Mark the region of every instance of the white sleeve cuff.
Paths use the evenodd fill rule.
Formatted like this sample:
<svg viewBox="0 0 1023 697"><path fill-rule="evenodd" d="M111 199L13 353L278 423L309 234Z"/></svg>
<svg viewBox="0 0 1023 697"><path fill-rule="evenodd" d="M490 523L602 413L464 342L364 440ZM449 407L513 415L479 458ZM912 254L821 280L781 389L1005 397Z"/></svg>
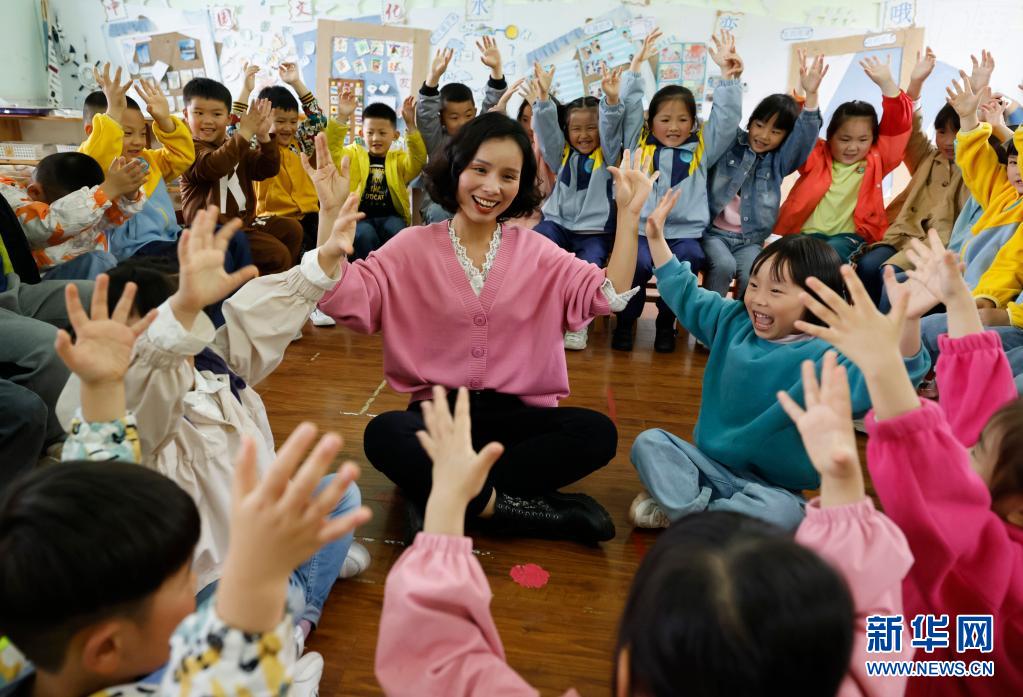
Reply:
<svg viewBox="0 0 1023 697"><path fill-rule="evenodd" d="M620 294L616 292L613 284L609 278L606 278L600 288L608 302L611 310L615 312L620 312L624 310L629 302L640 290L638 286L631 289Z"/></svg>
<svg viewBox="0 0 1023 697"><path fill-rule="evenodd" d="M339 281L341 277L341 270L340 265L336 277L331 277L326 274L320 266L318 260L318 249L312 249L303 255L300 265L301 272L305 279L318 288L325 291L332 289Z"/></svg>
<svg viewBox="0 0 1023 697"><path fill-rule="evenodd" d="M199 312L190 332L185 329L175 317L168 300L159 307L157 318L147 331L147 337L156 347L165 351L187 356L194 355L200 352L212 342L215 336L215 329L211 321L204 312Z"/></svg>

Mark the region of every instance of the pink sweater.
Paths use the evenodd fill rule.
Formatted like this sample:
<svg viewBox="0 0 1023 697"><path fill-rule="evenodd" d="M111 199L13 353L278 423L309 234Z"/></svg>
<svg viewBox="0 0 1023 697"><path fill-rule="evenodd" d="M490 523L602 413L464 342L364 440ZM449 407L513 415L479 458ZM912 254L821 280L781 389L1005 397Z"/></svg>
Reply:
<svg viewBox="0 0 1023 697"><path fill-rule="evenodd" d="M939 338L940 354L936 370L940 394L953 397L939 406L924 399L919 409L879 423L870 412L867 417L869 470L885 511L905 532L916 561L904 585L907 620L920 613L950 616L950 648L917 653L916 660L994 660L995 678L919 678L910 681L906 695L1023 695L1023 530L1002 520L993 511L989 488L971 468L969 450L993 413L1016 396L1011 373L997 333L987 332L955 339ZM959 655L955 651L956 614L994 615L994 651L986 655L973 650Z"/></svg>
<svg viewBox="0 0 1023 697"><path fill-rule="evenodd" d="M527 405L552 407L570 393L563 338L566 329L578 330L595 316L610 313L609 303L600 289L606 277L603 270L561 249L538 233L506 224L498 252L479 298L475 295L453 249L445 221L430 226L408 227L365 260L344 265L341 281L319 301L319 309L351 329L365 333L383 332L385 376L392 387L401 392L411 392L413 400L428 398L433 385L481 390L488 389L520 397Z"/></svg>
<svg viewBox="0 0 1023 697"><path fill-rule="evenodd" d="M536 697L539 693L507 664L502 644L490 611L491 591L482 568L472 552L472 539L421 533L393 567L387 578L375 663L376 675L387 696L464 697L483 695L490 697ZM849 582L857 612L853 657L848 675L839 693L843 697L863 695L901 696L905 682L904 678L865 678L865 615L901 613L900 583L913 561L905 539L897 527L865 499L857 504L821 510L816 501L811 503L795 538L833 564ZM907 650L901 658L907 658L913 651ZM572 689L564 697L577 696Z"/></svg>

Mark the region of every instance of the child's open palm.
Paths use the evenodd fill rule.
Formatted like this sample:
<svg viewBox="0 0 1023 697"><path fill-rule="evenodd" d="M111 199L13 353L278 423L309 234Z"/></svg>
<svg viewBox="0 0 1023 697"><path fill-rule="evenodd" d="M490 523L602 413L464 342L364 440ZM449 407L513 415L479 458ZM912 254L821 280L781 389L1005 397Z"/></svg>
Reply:
<svg viewBox="0 0 1023 697"><path fill-rule="evenodd" d="M543 69L538 61L534 65L534 73L536 85L539 91L541 100L545 100L550 97L556 66L552 65L549 71Z"/></svg>
<svg viewBox="0 0 1023 697"><path fill-rule="evenodd" d="M122 70L119 66L111 77L111 64L108 62L103 65L102 73L97 68L93 68L93 76L99 87L103 92L107 101L107 115L119 123L127 105L126 96L133 83L130 77L126 83L121 84Z"/></svg>
<svg viewBox="0 0 1023 697"><path fill-rule="evenodd" d="M335 221L330 237L326 243L320 247L321 264L330 267L340 259L342 255L353 255L357 223L366 216L358 210L361 201L360 194L352 191L346 198Z"/></svg>
<svg viewBox="0 0 1023 697"><path fill-rule="evenodd" d="M207 306L225 298L244 283L258 275L257 267L250 265L229 274L224 268L225 255L231 238L242 226L242 221L236 218L221 227L218 233L214 233L218 218L218 207L211 206L196 215L191 226L182 232L178 246L179 274L179 286L171 301L176 314L179 307L184 313L196 314Z"/></svg>
<svg viewBox="0 0 1023 697"><path fill-rule="evenodd" d="M977 113L980 105L990 100L991 90L987 85L975 91L963 70L959 72L963 80L962 85L957 80L953 80L951 85L946 89L948 101L960 117L961 121L965 121L970 127L964 126L962 130L970 130L976 126Z"/></svg>
<svg viewBox="0 0 1023 697"><path fill-rule="evenodd" d="M826 324L822 326L799 320L794 325L797 330L819 338L834 346L863 370L879 361L889 361L891 357L899 355L900 340L910 298L908 293L892 298L892 310L886 315L878 310L853 270L848 264L842 266L841 273L851 299L851 304L817 278L809 277L806 284L822 299L818 300L806 292L801 293L800 298L806 308Z"/></svg>
<svg viewBox="0 0 1023 697"><path fill-rule="evenodd" d="M489 111L503 114L507 114L507 107L508 103L513 96L518 93L525 82L527 78L520 78L513 83L504 92L498 101Z"/></svg>
<svg viewBox="0 0 1023 697"><path fill-rule="evenodd" d="M346 86L339 97L338 108L338 113L339 119L342 123L350 118L356 109L357 103L355 95L350 86Z"/></svg>
<svg viewBox="0 0 1023 697"><path fill-rule="evenodd" d="M295 83L301 80L301 76L297 64L292 62L282 62L278 69L279 76L282 81L287 84Z"/></svg>
<svg viewBox="0 0 1023 697"><path fill-rule="evenodd" d="M438 50L435 54L430 67L430 76L431 80L428 84L436 85L440 78L446 71L453 57L454 51L450 47L442 50Z"/></svg>
<svg viewBox="0 0 1023 697"><path fill-rule="evenodd" d="M243 87L246 94L250 94L255 88L255 79L260 71L260 66L246 62L243 65L244 76Z"/></svg>
<svg viewBox="0 0 1023 697"><path fill-rule="evenodd" d="M468 394L465 388L459 388L453 417L449 409L445 389L434 385L432 401L423 402L422 408L425 430L416 432L417 438L433 463L433 489L447 493L459 501L469 501L480 492L492 467L504 450L503 445L495 442L489 443L477 453L472 444L471 425Z"/></svg>
<svg viewBox="0 0 1023 697"><path fill-rule="evenodd" d="M168 100L155 80L139 79L136 84L136 89L146 104L148 112L152 117L163 129L170 119L170 109Z"/></svg>
<svg viewBox="0 0 1023 697"><path fill-rule="evenodd" d="M135 200L138 191L146 180L147 170L143 163L136 158L117 157L112 163L100 188L109 199L115 200L122 196Z"/></svg>
<svg viewBox="0 0 1023 697"><path fill-rule="evenodd" d="M928 45L925 50L924 54L917 53L917 62L912 71L910 77L910 82L923 83L932 73L936 65L936 55Z"/></svg>
<svg viewBox="0 0 1023 697"><path fill-rule="evenodd" d="M1007 105L1003 100L1003 94L992 94L991 99L979 105L978 114L980 121L988 123L995 127L1002 126L1006 126L1004 116L1007 109Z"/></svg>
<svg viewBox="0 0 1023 697"><path fill-rule="evenodd" d="M972 72L968 79L974 92L976 92L990 85L991 76L995 67L995 62L992 54L984 48L979 61L974 55L970 55L972 66Z"/></svg>
<svg viewBox="0 0 1023 697"><path fill-rule="evenodd" d="M881 88L883 92L888 93L890 87L894 85L897 94L897 86L892 76L891 69L891 57L887 56L885 61L881 61L877 56L868 56L860 61L860 65L869 79Z"/></svg>
<svg viewBox="0 0 1023 697"><path fill-rule="evenodd" d="M681 196L681 189L675 189L668 192L661 200L647 218L646 227L646 236L649 241L663 239L664 235L664 228L666 219Z"/></svg>
<svg viewBox="0 0 1023 697"><path fill-rule="evenodd" d="M928 231L928 241L926 245L918 240L910 240L910 247L906 250L908 258L915 268L906 272L910 281L926 289L927 293L934 298L934 303L950 304L952 300L958 297L970 297L970 291L962 275L963 264L959 262L957 255L943 246L936 230L932 229ZM890 282L886 279L886 284L895 283L894 279Z"/></svg>
<svg viewBox="0 0 1023 697"><path fill-rule="evenodd" d="M817 92L825 75L827 74L829 67L824 61L824 54L819 54L812 59L807 66L807 60L808 56L805 49L798 49L800 84L804 94L812 94Z"/></svg>
<svg viewBox="0 0 1023 697"><path fill-rule="evenodd" d="M641 148L633 152L627 150L623 152L621 164L617 167L608 167L608 172L612 174L614 185L614 195L617 206L638 216L642 210L660 172L650 173L651 156L644 156Z"/></svg>
<svg viewBox="0 0 1023 697"><path fill-rule="evenodd" d="M126 284L112 316L108 314L108 297L109 277L104 273L96 278L92 297L91 318L84 310L77 287L70 283L65 286L65 297L68 316L75 334L74 343L66 330L58 330L55 345L56 352L68 367L84 384L119 383L129 368L135 341L157 317L157 310L152 310L144 317L134 322L128 322L137 289L135 282Z"/></svg>
<svg viewBox="0 0 1023 697"><path fill-rule="evenodd" d="M615 105L619 103L621 82L621 77L625 66L621 66L608 70L606 63L601 66L601 88L609 105Z"/></svg>
<svg viewBox="0 0 1023 697"><path fill-rule="evenodd" d="M708 47L708 52L713 60L720 68L723 76L728 79L733 79L739 77L743 71L743 63L736 50L735 36L727 30L721 30L718 34L712 35L712 45Z"/></svg>
<svg viewBox="0 0 1023 697"><path fill-rule="evenodd" d="M349 158L346 154L341 161L340 171L335 166L328 147L326 134L320 131L314 139L316 162L315 167L306 154L302 153L301 158L303 169L313 183L317 193L321 213L326 214L340 209L349 194L350 181L349 174Z"/></svg>
<svg viewBox="0 0 1023 697"><path fill-rule="evenodd" d="M851 500L860 500L863 496L863 481L853 425L850 392L846 370L838 364L835 352L829 351L824 355L820 383L817 379L815 363L808 360L802 363L802 383L805 407L801 407L788 393L781 391L776 394L779 402L798 429L809 459L822 478L821 496L823 507L851 502L832 500L833 496L842 493L835 484L840 481L848 483L852 492Z"/></svg>
<svg viewBox="0 0 1023 697"><path fill-rule="evenodd" d="M402 119L403 119L408 130L415 130L416 126L416 97L411 94L403 100L401 112Z"/></svg>
<svg viewBox="0 0 1023 697"><path fill-rule="evenodd" d="M631 72L638 72L642 64L652 58L658 52L657 43L663 35L659 28L656 28L644 38L641 49L633 56L629 68Z"/></svg>
<svg viewBox="0 0 1023 697"><path fill-rule="evenodd" d="M477 49L479 50L482 64L492 70L496 70L501 68L501 54L496 39L490 36L483 36L476 44Z"/></svg>
<svg viewBox="0 0 1023 697"><path fill-rule="evenodd" d="M527 79L518 90L521 97L531 105L535 105L541 98L541 92L537 79Z"/></svg>
<svg viewBox="0 0 1023 697"><path fill-rule="evenodd" d="M371 519L371 511L365 506L338 518L327 517L359 474L359 467L346 462L328 484L316 491L344 441L336 434L325 434L306 457L307 452L316 440L316 426L303 422L290 435L260 480L255 445L251 437L245 437L235 466L230 517L230 545L217 598L218 615L231 626L249 632L268 631L282 620L288 575L320 548L342 537Z"/></svg>

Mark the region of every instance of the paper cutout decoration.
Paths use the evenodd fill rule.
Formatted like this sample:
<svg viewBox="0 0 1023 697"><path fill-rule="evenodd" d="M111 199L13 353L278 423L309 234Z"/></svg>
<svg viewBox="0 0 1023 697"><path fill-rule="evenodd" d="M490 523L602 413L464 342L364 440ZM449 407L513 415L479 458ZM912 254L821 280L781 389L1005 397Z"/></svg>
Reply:
<svg viewBox="0 0 1023 697"><path fill-rule="evenodd" d="M225 6L221 6L211 8L210 12L213 18L215 29L223 31L229 31L235 29L236 23L233 9Z"/></svg>
<svg viewBox="0 0 1023 697"><path fill-rule="evenodd" d="M510 572L510 576L516 583L525 588L536 589L544 587L549 581L551 574L541 567L535 564L530 563L523 565L517 565L513 567Z"/></svg>
<svg viewBox="0 0 1023 697"><path fill-rule="evenodd" d="M403 24L406 22L406 0L381 0L381 22L386 25Z"/></svg>

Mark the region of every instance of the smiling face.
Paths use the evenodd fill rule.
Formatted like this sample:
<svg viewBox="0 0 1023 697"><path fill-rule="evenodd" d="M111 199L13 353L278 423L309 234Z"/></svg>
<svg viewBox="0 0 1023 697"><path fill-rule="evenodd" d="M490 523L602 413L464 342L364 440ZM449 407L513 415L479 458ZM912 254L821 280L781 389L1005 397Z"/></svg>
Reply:
<svg viewBox="0 0 1023 697"><path fill-rule="evenodd" d="M770 152L779 148L789 132L776 125L777 114L773 114L766 120L752 120L749 125L749 144L754 153L760 154Z"/></svg>
<svg viewBox="0 0 1023 697"><path fill-rule="evenodd" d="M273 124L272 127L272 133L276 139L279 146L286 147L291 143L298 128L299 120L299 113L294 110L288 110L277 108L273 108L271 112Z"/></svg>
<svg viewBox="0 0 1023 697"><path fill-rule="evenodd" d="M528 103L524 103L522 111L518 119L518 121L523 127L526 132L531 142L534 137L531 125L532 113L532 106Z"/></svg>
<svg viewBox="0 0 1023 697"><path fill-rule="evenodd" d="M441 123L445 130L449 135L453 136L467 123L476 117L476 110L475 105L472 101L462 102L447 101L442 107L440 115Z"/></svg>
<svg viewBox="0 0 1023 697"><path fill-rule="evenodd" d="M598 124L598 110L594 108L581 108L572 110L568 115L566 128L570 145L584 155L588 155L598 148L600 143Z"/></svg>
<svg viewBox="0 0 1023 697"><path fill-rule="evenodd" d="M458 178L457 200L460 210L471 222L479 224L488 223L496 224L497 217L507 210L518 194L523 163L523 154L518 144L511 138L485 140Z"/></svg>
<svg viewBox="0 0 1023 697"><path fill-rule="evenodd" d="M668 99L661 104L651 122L651 133L660 143L668 147L677 147L683 144L691 135L695 126L695 120L684 101L680 99Z"/></svg>
<svg viewBox="0 0 1023 697"><path fill-rule="evenodd" d="M744 297L744 303L756 334L760 339L777 340L795 333L794 323L803 318L805 310L799 298L804 289L794 282L786 268L775 270L776 256L765 260L750 278Z"/></svg>
<svg viewBox="0 0 1023 697"><path fill-rule="evenodd" d="M844 164L852 164L864 160L873 142L873 134L872 121L869 117L859 116L853 116L845 119L829 141L830 150L834 161Z"/></svg>
<svg viewBox="0 0 1023 697"><path fill-rule="evenodd" d="M945 158L951 161L955 162L955 151L954 147L957 130L949 126L936 128L935 137L935 145L939 152L943 154Z"/></svg>
<svg viewBox="0 0 1023 697"><path fill-rule="evenodd" d="M230 118L230 110L228 105L218 100L199 97L193 97L184 111L185 117L194 139L209 143L220 143L226 136L226 131Z"/></svg>
<svg viewBox="0 0 1023 697"><path fill-rule="evenodd" d="M392 123L387 119L370 117L363 120L363 139L370 154L376 156L385 156L397 136L397 131Z"/></svg>
<svg viewBox="0 0 1023 697"><path fill-rule="evenodd" d="M1008 157L1007 166L1007 177L1016 190L1018 194L1023 195L1023 179L1021 176L1017 155L1012 155Z"/></svg>
<svg viewBox="0 0 1023 697"><path fill-rule="evenodd" d="M123 140L122 156L134 159L139 157L146 146L146 123L141 111L129 108L124 111L122 118Z"/></svg>

